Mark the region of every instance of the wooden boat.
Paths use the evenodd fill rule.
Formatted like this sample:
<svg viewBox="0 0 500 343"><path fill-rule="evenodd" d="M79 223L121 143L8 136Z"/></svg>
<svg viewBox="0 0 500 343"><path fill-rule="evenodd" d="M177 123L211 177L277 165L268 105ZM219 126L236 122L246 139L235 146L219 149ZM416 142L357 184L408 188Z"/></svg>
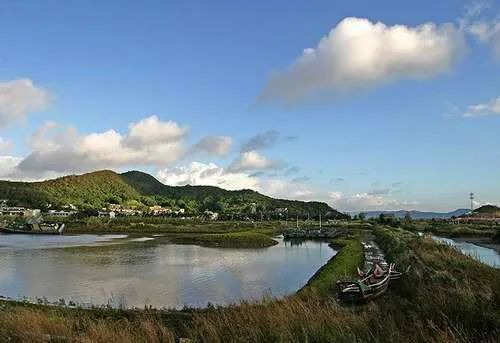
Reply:
<svg viewBox="0 0 500 343"><path fill-rule="evenodd" d="M62 235L65 228L65 224L24 224L20 225L15 225L0 227L0 232L12 234L31 234L54 235Z"/></svg>
<svg viewBox="0 0 500 343"><path fill-rule="evenodd" d="M391 279L391 275L394 271L394 264L390 264L388 270L384 271L382 275L378 276L375 272L357 281L336 281L340 299L351 302L367 301L375 298L385 293L389 285Z"/></svg>
<svg viewBox="0 0 500 343"><path fill-rule="evenodd" d="M390 280L397 280L399 279L410 270L411 266L408 266L406 270L402 272L396 270L394 264L394 268L391 272L390 276ZM358 274L361 278L365 278L374 273L376 266L377 265L374 265L366 272L361 271L358 267Z"/></svg>

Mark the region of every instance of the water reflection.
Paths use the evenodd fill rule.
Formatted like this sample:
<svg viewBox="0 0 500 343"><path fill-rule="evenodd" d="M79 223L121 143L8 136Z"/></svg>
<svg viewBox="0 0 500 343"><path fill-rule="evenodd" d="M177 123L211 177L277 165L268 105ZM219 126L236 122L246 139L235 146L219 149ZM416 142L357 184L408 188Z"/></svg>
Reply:
<svg viewBox="0 0 500 343"><path fill-rule="evenodd" d="M0 295L14 297L46 297L52 301L62 298L80 303L106 304L110 298L114 304L125 303L129 306L181 307L185 305L200 307L208 303L225 304L243 299L259 299L268 292L275 296L292 293L305 284L315 271L328 261L335 253L325 242L304 241L300 244L285 243L279 238L279 244L265 249L218 249L187 245L130 244L62 249L42 249L34 248L39 242L37 237L29 236L34 240L22 248L12 249L12 244L8 247L0 247ZM3 235L0 244L5 244Z"/></svg>
<svg viewBox="0 0 500 343"><path fill-rule="evenodd" d="M17 234L6 234L0 233L0 249L4 248L17 249L39 249L54 248L78 246L90 246L95 245L98 243L108 243L112 241L126 238L129 236L119 234L97 235L90 234L78 235L39 235Z"/></svg>
<svg viewBox="0 0 500 343"><path fill-rule="evenodd" d="M442 243L447 244L454 246L460 250L464 254L472 257L477 259L482 262L496 268L500 268L500 256L497 251L493 249L480 246L479 245L464 241L459 241L444 237L432 236L433 239Z"/></svg>

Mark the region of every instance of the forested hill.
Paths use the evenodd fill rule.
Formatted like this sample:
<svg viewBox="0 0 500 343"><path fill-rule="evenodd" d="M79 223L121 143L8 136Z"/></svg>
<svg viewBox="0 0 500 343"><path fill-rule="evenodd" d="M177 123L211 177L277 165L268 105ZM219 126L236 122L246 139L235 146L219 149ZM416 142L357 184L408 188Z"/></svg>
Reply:
<svg viewBox="0 0 500 343"><path fill-rule="evenodd" d="M207 209L224 213L233 213L270 212L286 208L289 214L304 214L308 213L312 216L320 214L334 218L341 218L345 216L322 202L308 202L278 199L272 198L251 190L228 191L217 187L207 186L166 186L150 175L142 172L132 171L121 174L106 170L80 175L72 175L41 182L18 182L0 181L0 199L8 199L11 205L27 206L46 209L49 205L53 208L62 208L71 204L81 209L100 209L112 204L118 204L137 208L158 205L180 208L185 208L187 212L198 213Z"/></svg>
<svg viewBox="0 0 500 343"><path fill-rule="evenodd" d="M500 207L493 205L484 205L474 210L473 213L479 215L500 215Z"/></svg>

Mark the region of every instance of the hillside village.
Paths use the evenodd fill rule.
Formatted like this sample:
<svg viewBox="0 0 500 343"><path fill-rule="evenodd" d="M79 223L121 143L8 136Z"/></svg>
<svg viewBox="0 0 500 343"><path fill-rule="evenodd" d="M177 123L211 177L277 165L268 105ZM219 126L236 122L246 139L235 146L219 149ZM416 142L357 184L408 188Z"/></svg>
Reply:
<svg viewBox="0 0 500 343"><path fill-rule="evenodd" d="M6 213L17 208L21 213L24 209L35 208L40 209L44 214L56 217L66 217L82 215L107 217L126 216L206 217L212 219L237 219L241 220L284 219L288 217L304 216L313 218L321 215L326 219L346 219L350 216L337 211L324 202L276 199L251 190L228 191L217 187L205 186L181 186L177 187L164 185L150 175L137 171L120 174L110 171L100 171L86 174L66 176L57 179L34 183L0 181L0 198L5 199L3 207Z"/></svg>

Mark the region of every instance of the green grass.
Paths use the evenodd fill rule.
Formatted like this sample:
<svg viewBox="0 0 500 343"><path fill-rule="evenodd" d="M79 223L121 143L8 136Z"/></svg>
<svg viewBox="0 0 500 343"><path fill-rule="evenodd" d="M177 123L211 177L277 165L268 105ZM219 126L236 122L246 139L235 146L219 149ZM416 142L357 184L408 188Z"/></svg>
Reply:
<svg viewBox="0 0 500 343"><path fill-rule="evenodd" d="M267 235L258 232L250 231L245 231L243 232L237 232L214 234L204 234L193 236L185 235L185 236L173 238L171 242L183 244L194 244L204 246L212 247L235 248L259 248L268 247L279 243Z"/></svg>
<svg viewBox="0 0 500 343"><path fill-rule="evenodd" d="M416 221L405 225L405 229L412 231L422 231L431 233L439 236L456 237L469 237L474 236L478 237L491 236L495 233L495 226L480 224L456 224L448 222L432 221Z"/></svg>
<svg viewBox="0 0 500 343"><path fill-rule="evenodd" d="M359 236L355 236L354 238L334 241L333 246L336 247L342 247L336 255L331 258L329 262L319 269L315 274L308 282L301 291L301 293L312 291L322 296L330 295L335 293L335 284L337 280L356 278L357 272L357 267L362 265L364 260L363 248Z"/></svg>
<svg viewBox="0 0 500 343"><path fill-rule="evenodd" d="M418 237L403 230L391 229L380 229L375 231L378 241L390 260L398 262L401 267L411 265L413 271L401 280L392 290L392 295L388 298L383 309L389 311L399 310L402 318L408 318L415 317L423 319L437 330L446 331L451 340L464 341L495 341L500 329L500 271L494 268L481 263L463 254L455 248L434 242L431 238Z"/></svg>
<svg viewBox="0 0 500 343"><path fill-rule="evenodd" d="M278 232L287 225L280 222L261 222L239 221L207 221L200 219L181 219L162 217L122 217L111 220L103 218L89 218L79 221L68 220L66 223L66 232L71 233L174 233L217 233L238 232L252 230L258 230L264 232L273 233Z"/></svg>

